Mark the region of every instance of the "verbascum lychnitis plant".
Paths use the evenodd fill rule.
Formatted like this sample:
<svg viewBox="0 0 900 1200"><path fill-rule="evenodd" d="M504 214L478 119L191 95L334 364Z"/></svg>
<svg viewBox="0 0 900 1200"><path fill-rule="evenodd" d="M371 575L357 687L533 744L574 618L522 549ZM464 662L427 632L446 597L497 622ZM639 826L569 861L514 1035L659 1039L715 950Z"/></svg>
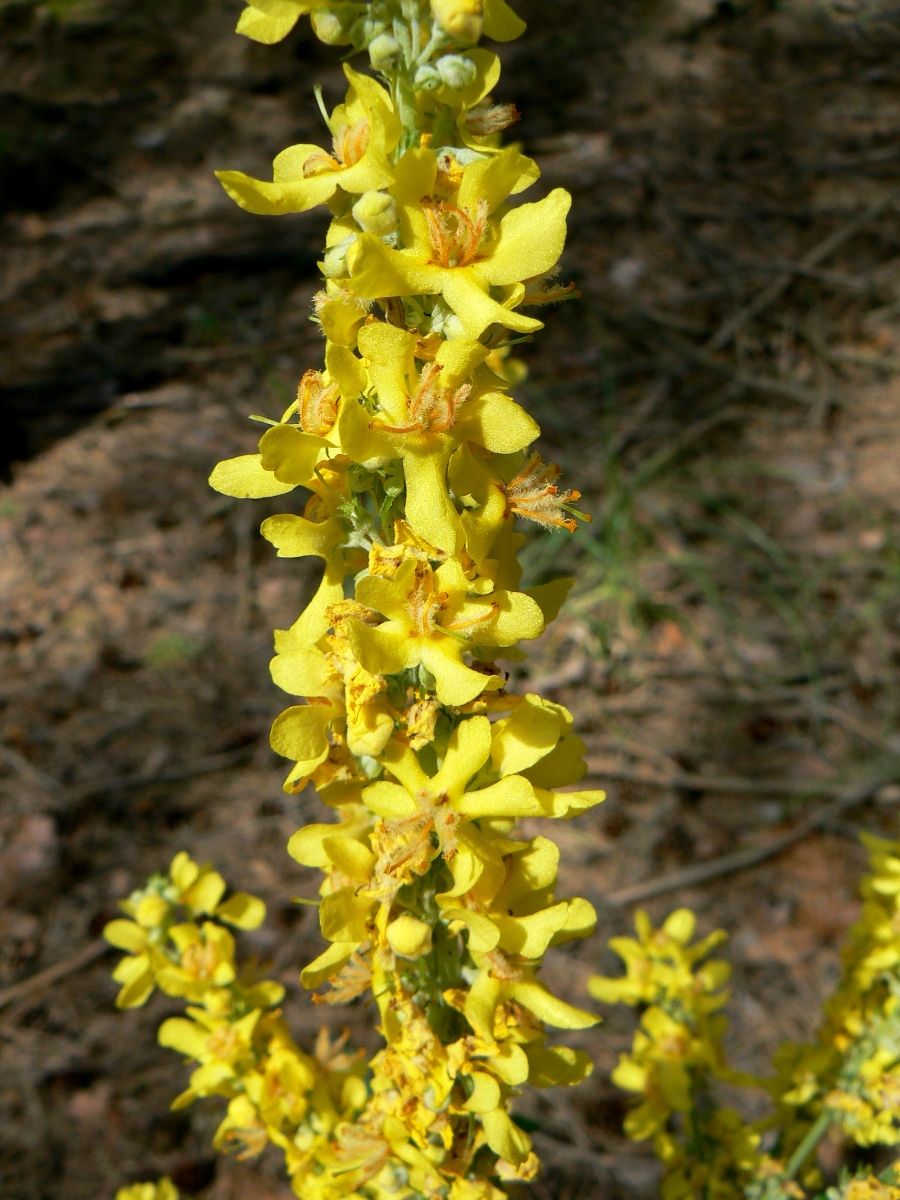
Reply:
<svg viewBox="0 0 900 1200"><path fill-rule="evenodd" d="M866 1165L828 1186L815 1153L825 1136L840 1137L847 1151L871 1164L871 1148L900 1146L900 842L866 836L871 866L861 885L863 908L845 943L842 974L814 1042L782 1045L776 1053L773 1076L759 1079L729 1067L724 1047L727 964L708 956L726 937L720 930L695 943L693 913L681 908L656 929L644 912L636 916L637 938L614 938L610 945L624 962L625 974L616 978L595 976L588 987L597 1000L640 1007L642 1014L630 1051L621 1057L612 1080L636 1098L624 1126L631 1139L651 1141L664 1169L662 1200L849 1200L900 1200L900 1159L883 1171ZM717 1093L723 1084L754 1089L769 1101L765 1114L752 1122L718 1103Z"/></svg>
<svg viewBox="0 0 900 1200"><path fill-rule="evenodd" d="M519 818L570 818L602 800L602 793L575 789L584 774L583 747L565 707L513 686L500 660L521 660L521 644L540 636L566 596L565 581L525 587L518 558L527 521L550 530L575 530L579 493L558 486L559 469L534 452L539 426L509 393L523 370L510 354L516 341L542 328L534 309L572 294L555 280L571 197L559 187L535 202L519 199L540 177L537 164L501 139L516 110L493 100L500 60L478 41L512 39L525 27L504 0L253 0L240 17L237 31L263 44L279 41L306 15L320 40L346 49L346 97L332 109L318 91L325 144L292 145L275 157L271 182L228 169L217 174L228 195L250 213L286 216L325 206L330 214L313 317L324 336L324 360L302 372L295 401L266 427L256 451L218 464L211 486L239 499L287 496L284 513L265 519L261 531L280 557L302 559L312 598L291 628L275 632L274 681L295 700L274 722L270 744L291 763L286 791L313 786L329 818L296 831L288 850L297 863L321 873L317 904L324 950L301 970L302 983L331 1005L369 996L384 1045L368 1062L325 1034L302 1051L279 1013L284 988L236 965L232 927L253 928L264 918L259 900L226 892L220 875L182 855L125 904L127 917L107 927L109 941L130 953L116 969L122 1006L143 1004L154 987L188 1002L185 1016L164 1021L159 1039L195 1064L176 1107L213 1095L227 1103L215 1144L248 1156L274 1144L301 1199L500 1200L507 1183L533 1178L539 1166L529 1135L510 1111L523 1089L576 1084L591 1070L587 1056L548 1039L547 1028L581 1029L597 1019L553 994L538 975L547 948L591 933L596 915L587 900L556 897L559 851L550 837L517 832ZM127 1199L169 1200L169 1181L129 1189Z"/></svg>

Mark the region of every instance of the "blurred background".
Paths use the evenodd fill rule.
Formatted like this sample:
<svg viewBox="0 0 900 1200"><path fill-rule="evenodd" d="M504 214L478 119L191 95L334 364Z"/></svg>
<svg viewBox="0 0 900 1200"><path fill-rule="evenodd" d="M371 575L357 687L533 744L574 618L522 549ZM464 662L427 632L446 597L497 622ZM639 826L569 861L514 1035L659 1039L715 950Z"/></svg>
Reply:
<svg viewBox="0 0 900 1200"><path fill-rule="evenodd" d="M549 961L548 981L578 1004L591 971L614 967L604 939L629 931L631 905L642 900L656 917L685 902L733 935L732 1041L740 1064L761 1070L782 1037L803 1037L836 972L840 937L855 915L861 827L897 834L900 443L900 9L877 0L519 0L530 32L505 49L499 96L522 109L518 135L545 171L538 189L566 185L576 201L563 273L581 289L523 352L532 373L520 392L594 521L572 538L537 534L527 553L530 580L573 571L574 599L531 654L529 684L572 707L605 805L555 832L564 850L564 889L589 896L600 908L600 936ZM245 940L291 988L287 1011L302 1041L324 1020L371 1041L372 1011L313 1009L295 981L297 964L318 952L315 911L291 903L316 885L284 852L286 837L317 808L279 790L284 768L267 747L267 725L284 702L266 677L272 628L292 621L306 593L302 563L276 562L255 527L284 501L235 503L209 491L205 478L217 459L254 448L249 412L278 416L322 346L308 318L326 215L258 219L231 205L211 174L220 166L265 176L277 150L322 136L311 87L320 80L330 104L342 93L336 55L303 32L270 49L232 35L240 0L4 0L0 1L1 486L0 496L0 1194L6 1200L104 1200L122 1183L170 1172L186 1193L214 1200L283 1200L275 1159L251 1165L214 1158L215 1102L169 1113L186 1073L153 1039L168 1002L119 1015L98 933L120 899L183 848L270 903L267 927ZM598 1072L579 1090L525 1101L547 1172L528 1194L535 1200L656 1196L655 1166L619 1133L625 1104L607 1076L630 1036L630 1017L614 1013L581 1043L597 1054ZM749 847L760 860L744 870L729 856Z"/></svg>

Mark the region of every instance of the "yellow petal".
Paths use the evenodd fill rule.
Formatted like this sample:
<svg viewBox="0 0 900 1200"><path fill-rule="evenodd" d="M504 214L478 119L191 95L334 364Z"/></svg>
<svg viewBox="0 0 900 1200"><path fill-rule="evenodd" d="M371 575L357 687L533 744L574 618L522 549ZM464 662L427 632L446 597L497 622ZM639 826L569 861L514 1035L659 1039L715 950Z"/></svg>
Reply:
<svg viewBox="0 0 900 1200"><path fill-rule="evenodd" d="M103 928L103 938L115 947L132 953L139 953L147 947L147 932L135 922L119 918L108 922Z"/></svg>
<svg viewBox="0 0 900 1200"><path fill-rule="evenodd" d="M468 781L482 768L489 758L491 750L491 724L485 716L475 716L460 723L450 737L442 766L433 780L433 789L439 793L446 793L452 798L462 794Z"/></svg>
<svg viewBox="0 0 900 1200"><path fill-rule="evenodd" d="M516 207L502 218L499 242L492 254L478 264L479 277L487 284L496 285L510 284L543 275L556 264L563 250L566 232L566 217L571 204L571 196L563 188L557 188L541 201Z"/></svg>
<svg viewBox="0 0 900 1200"><path fill-rule="evenodd" d="M474 1071L468 1076L472 1089L464 1107L469 1112L480 1114L486 1114L498 1108L501 1102L501 1092L499 1084L494 1077L483 1072Z"/></svg>
<svg viewBox="0 0 900 1200"><path fill-rule="evenodd" d="M252 930L261 926L265 919L266 909L264 902L259 898L243 892L233 894L215 910L215 916L242 930Z"/></svg>
<svg viewBox="0 0 900 1200"><path fill-rule="evenodd" d="M541 789L536 789L536 793L541 803L544 814L555 818L572 817L602 802L606 797L606 793L600 790L560 792L552 792Z"/></svg>
<svg viewBox="0 0 900 1200"><path fill-rule="evenodd" d="M494 1016L500 999L501 991L501 983L486 973L480 973L475 979L466 996L464 1004L464 1015L475 1033L489 1042L493 1041Z"/></svg>
<svg viewBox="0 0 900 1200"><path fill-rule="evenodd" d="M532 766L554 748L566 724L561 707L530 692L517 705L510 716L496 723L493 728L492 764L501 776L518 773Z"/></svg>
<svg viewBox="0 0 900 1200"><path fill-rule="evenodd" d="M484 0L484 31L486 35L494 40L503 42L515 39L520 36L526 30L526 23L516 14L505 0Z"/></svg>
<svg viewBox="0 0 900 1200"><path fill-rule="evenodd" d="M311 762L317 765L328 753L327 729L337 714L335 706L330 704L293 706L285 710L276 718L271 730L270 743L276 753L298 762Z"/></svg>
<svg viewBox="0 0 900 1200"><path fill-rule="evenodd" d="M500 932L494 921L485 915L468 909L458 908L444 910L443 917L449 923L458 923L464 926L468 932L467 942L470 952L484 955L497 947L500 937Z"/></svg>
<svg viewBox="0 0 900 1200"><path fill-rule="evenodd" d="M454 809L462 815L472 818L488 819L497 818L513 818L540 814L542 810L531 785L522 776L510 776L492 785L473 792L466 793L453 803Z"/></svg>
<svg viewBox="0 0 900 1200"><path fill-rule="evenodd" d="M324 897L319 906L320 927L323 935L330 941L343 942L362 942L368 935L368 920L374 902L357 895L355 887L345 887Z"/></svg>
<svg viewBox="0 0 900 1200"><path fill-rule="evenodd" d="M498 1108L483 1114L481 1120L487 1142L493 1151L503 1159L514 1164L522 1162L527 1156L531 1148L531 1141L527 1134L516 1125L505 1111Z"/></svg>
<svg viewBox="0 0 900 1200"><path fill-rule="evenodd" d="M345 173L341 171L327 171L298 181L281 183L260 180L235 170L219 170L214 173L229 197L243 209L257 215L279 215L304 212L328 201L337 191Z"/></svg>
<svg viewBox="0 0 900 1200"><path fill-rule="evenodd" d="M527 959L535 960L543 956L553 937L566 924L567 905L564 901L526 917L516 917L501 915L496 918L500 931L502 948Z"/></svg>
<svg viewBox="0 0 900 1200"><path fill-rule="evenodd" d="M448 637L438 645L424 640L419 649L421 663L434 675L437 696L441 703L452 706L464 705L493 685L492 680L499 682L498 677L490 677L463 664L461 660L462 649Z"/></svg>
<svg viewBox="0 0 900 1200"><path fill-rule="evenodd" d="M515 190L520 190L539 177L540 172L536 164L521 153L517 147L510 146L489 157L478 160L466 167L457 197L457 204L465 210L474 211L482 200L486 202L489 212L494 212Z"/></svg>
<svg viewBox="0 0 900 1200"><path fill-rule="evenodd" d="M541 1020L557 1028L574 1029L588 1028L598 1023L599 1017L577 1008L554 996L536 981L522 981L513 983L510 987L510 995Z"/></svg>
<svg viewBox="0 0 900 1200"><path fill-rule="evenodd" d="M320 955L301 970L300 977L303 986L310 989L314 989L335 976L350 958L359 945L359 941L351 941L346 943L337 942L327 947Z"/></svg>
<svg viewBox="0 0 900 1200"><path fill-rule="evenodd" d="M171 1018L163 1022L159 1030L158 1039L160 1045L174 1050L186 1057L201 1060L207 1052L209 1033L195 1022L181 1018Z"/></svg>
<svg viewBox="0 0 900 1200"><path fill-rule="evenodd" d="M394 627L372 628L356 620L347 623L347 638L352 652L362 666L374 675L388 675L397 673L415 665L417 661L416 644L404 630Z"/></svg>
<svg viewBox="0 0 900 1200"><path fill-rule="evenodd" d="M345 875L359 882L366 882L370 879L376 861L375 856L369 848L357 839L349 836L332 833L324 839L323 846L329 861Z"/></svg>
<svg viewBox="0 0 900 1200"><path fill-rule="evenodd" d="M493 615L477 627L478 645L511 646L520 641L538 637L544 628L544 620L538 604L523 592L497 590L484 599L494 607Z"/></svg>
<svg viewBox="0 0 900 1200"><path fill-rule="evenodd" d="M536 1044L526 1049L529 1065L528 1081L535 1086L540 1087L571 1086L580 1083L592 1073L593 1064L589 1056L583 1052L562 1046L549 1046Z"/></svg>
<svg viewBox="0 0 900 1200"><path fill-rule="evenodd" d="M278 6L266 6L271 8L271 12L265 12L254 5L248 5L240 14L236 27L236 32L262 44L271 45L283 40L295 25L302 10L298 5L283 4Z"/></svg>
<svg viewBox="0 0 900 1200"><path fill-rule="evenodd" d="M416 808L415 799L401 786L384 781L379 781L364 789L362 796L363 801L370 810L377 815L389 820L401 820L414 815Z"/></svg>
<svg viewBox="0 0 900 1200"><path fill-rule="evenodd" d="M334 823L317 823L303 826L291 836L287 844L287 849L290 856L303 866L325 869L331 860L324 847L325 838L334 835L337 827Z"/></svg>
<svg viewBox="0 0 900 1200"><path fill-rule="evenodd" d="M458 435L499 454L513 453L528 447L540 434L540 428L534 420L523 408L509 397L499 392L492 392L481 396L469 403L463 410L462 419L457 422Z"/></svg>
<svg viewBox="0 0 900 1200"><path fill-rule="evenodd" d="M262 468L260 454L247 454L224 460L216 465L209 477L209 485L218 492L236 498L265 498L284 494L293 490L294 484L286 484L276 479L273 473Z"/></svg>
<svg viewBox="0 0 900 1200"><path fill-rule="evenodd" d="M559 578L527 589L527 593L538 603L544 615L545 623L549 624L558 617L559 612L575 581L571 578Z"/></svg>
<svg viewBox="0 0 900 1200"><path fill-rule="evenodd" d="M334 555L336 547L344 538L344 527L336 517L320 522L314 522L293 514L278 514L263 521L260 530L263 536L275 546L278 557L318 556L327 559Z"/></svg>
<svg viewBox="0 0 900 1200"><path fill-rule="evenodd" d="M371 234L361 234L346 253L352 291L361 297L372 298L436 293L441 290L442 269L428 264L415 251L395 250L388 248L381 239Z"/></svg>
<svg viewBox="0 0 900 1200"><path fill-rule="evenodd" d="M437 790L437 780L433 789L431 781L422 769L415 753L410 747L394 740L386 747L381 759L387 769L410 794L432 790Z"/></svg>
<svg viewBox="0 0 900 1200"><path fill-rule="evenodd" d="M481 282L490 259L486 259L475 267L467 268L429 268L434 274L427 279L431 286L422 290L432 292L440 291L448 305L460 320L466 337L478 339L490 325L495 323L518 332L529 333L541 328L543 322L513 311L490 297L486 291L490 281ZM411 282L415 282L418 277L411 277Z"/></svg>
<svg viewBox="0 0 900 1200"><path fill-rule="evenodd" d="M570 940L579 939L589 936L594 932L597 921L597 913L592 904L586 898L576 897L567 902L566 906L567 910L565 923L553 939L553 944L558 945Z"/></svg>
<svg viewBox="0 0 900 1200"><path fill-rule="evenodd" d="M261 462L264 469L272 472L278 481L292 485L306 485L311 481L317 461L324 447L329 443L324 439L304 432L294 425L281 424L272 427L264 434L259 443Z"/></svg>
<svg viewBox="0 0 900 1200"><path fill-rule="evenodd" d="M430 444L434 439L429 438L418 445L411 439L403 454L403 467L406 486L406 517L413 531L428 542L449 554L456 554L462 539L462 529L457 512L449 497L446 476L447 461L452 447L448 440L443 446Z"/></svg>
<svg viewBox="0 0 900 1200"><path fill-rule="evenodd" d="M217 872L205 869L191 886L183 890L180 901L195 913L214 914L226 889L225 881L222 876Z"/></svg>

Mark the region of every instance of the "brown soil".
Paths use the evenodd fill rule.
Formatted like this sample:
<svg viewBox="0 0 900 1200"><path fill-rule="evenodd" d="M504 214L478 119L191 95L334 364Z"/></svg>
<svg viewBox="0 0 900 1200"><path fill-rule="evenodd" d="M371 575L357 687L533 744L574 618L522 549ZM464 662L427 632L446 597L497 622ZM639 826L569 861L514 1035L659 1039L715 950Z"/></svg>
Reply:
<svg viewBox="0 0 900 1200"><path fill-rule="evenodd" d="M532 376L521 392L596 519L573 540L538 538L528 555L532 579L565 567L579 577L573 603L531 656L531 683L572 707L608 802L560 831L567 890L587 894L601 909L599 936L548 963L548 980L576 1002L591 971L613 966L604 939L629 927L628 906L608 900L633 885L774 837L846 790L860 797L778 857L650 901L655 916L685 902L734 936L733 1046L740 1063L761 1069L780 1038L808 1035L817 1003L834 980L840 937L854 916L860 828L895 830L900 777L897 714L900 402L898 150L900 20L894 5L867 0L592 2L521 0L532 31L506 50L502 94L523 108L521 135L551 185L566 184L576 198L566 269L584 295L556 313L527 356ZM168 1113L184 1072L153 1040L167 1002L120 1015L96 937L120 898L183 847L270 903L266 928L245 940L290 987L289 1015L302 1039L323 1019L296 983L296 965L317 951L315 919L290 899L314 886L283 850L288 834L317 811L313 799L285 797L265 729L282 702L265 673L271 631L297 614L306 584L292 564L274 562L254 527L276 505L229 503L205 486L211 464L252 444L246 412L277 413L321 348L307 318L324 218L255 219L231 206L210 174L221 165L263 174L277 149L317 133L311 81L337 91L335 58L305 35L268 50L230 34L237 5L4 2L0 7L3 355L8 483L0 497L0 789L0 1194L7 1200L98 1200L126 1181L171 1172L187 1193L215 1200L286 1197L274 1160L250 1166L212 1156L216 1104ZM524 1101L547 1170L534 1199L654 1197L653 1161L619 1134L624 1102L607 1078L632 1024L616 1012L581 1042L597 1057L597 1074L580 1090ZM359 1007L329 1014L365 1040L372 1013Z"/></svg>

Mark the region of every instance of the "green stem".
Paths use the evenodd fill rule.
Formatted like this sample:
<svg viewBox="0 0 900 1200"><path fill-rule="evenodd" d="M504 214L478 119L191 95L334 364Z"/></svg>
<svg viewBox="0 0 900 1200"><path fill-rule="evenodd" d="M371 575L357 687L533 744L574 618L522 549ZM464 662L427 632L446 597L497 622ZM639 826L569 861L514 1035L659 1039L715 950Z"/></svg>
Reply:
<svg viewBox="0 0 900 1200"><path fill-rule="evenodd" d="M832 1115L828 1109L824 1109L807 1132L789 1159L785 1171L785 1179L792 1179L797 1175L809 1156L816 1148L831 1125Z"/></svg>

